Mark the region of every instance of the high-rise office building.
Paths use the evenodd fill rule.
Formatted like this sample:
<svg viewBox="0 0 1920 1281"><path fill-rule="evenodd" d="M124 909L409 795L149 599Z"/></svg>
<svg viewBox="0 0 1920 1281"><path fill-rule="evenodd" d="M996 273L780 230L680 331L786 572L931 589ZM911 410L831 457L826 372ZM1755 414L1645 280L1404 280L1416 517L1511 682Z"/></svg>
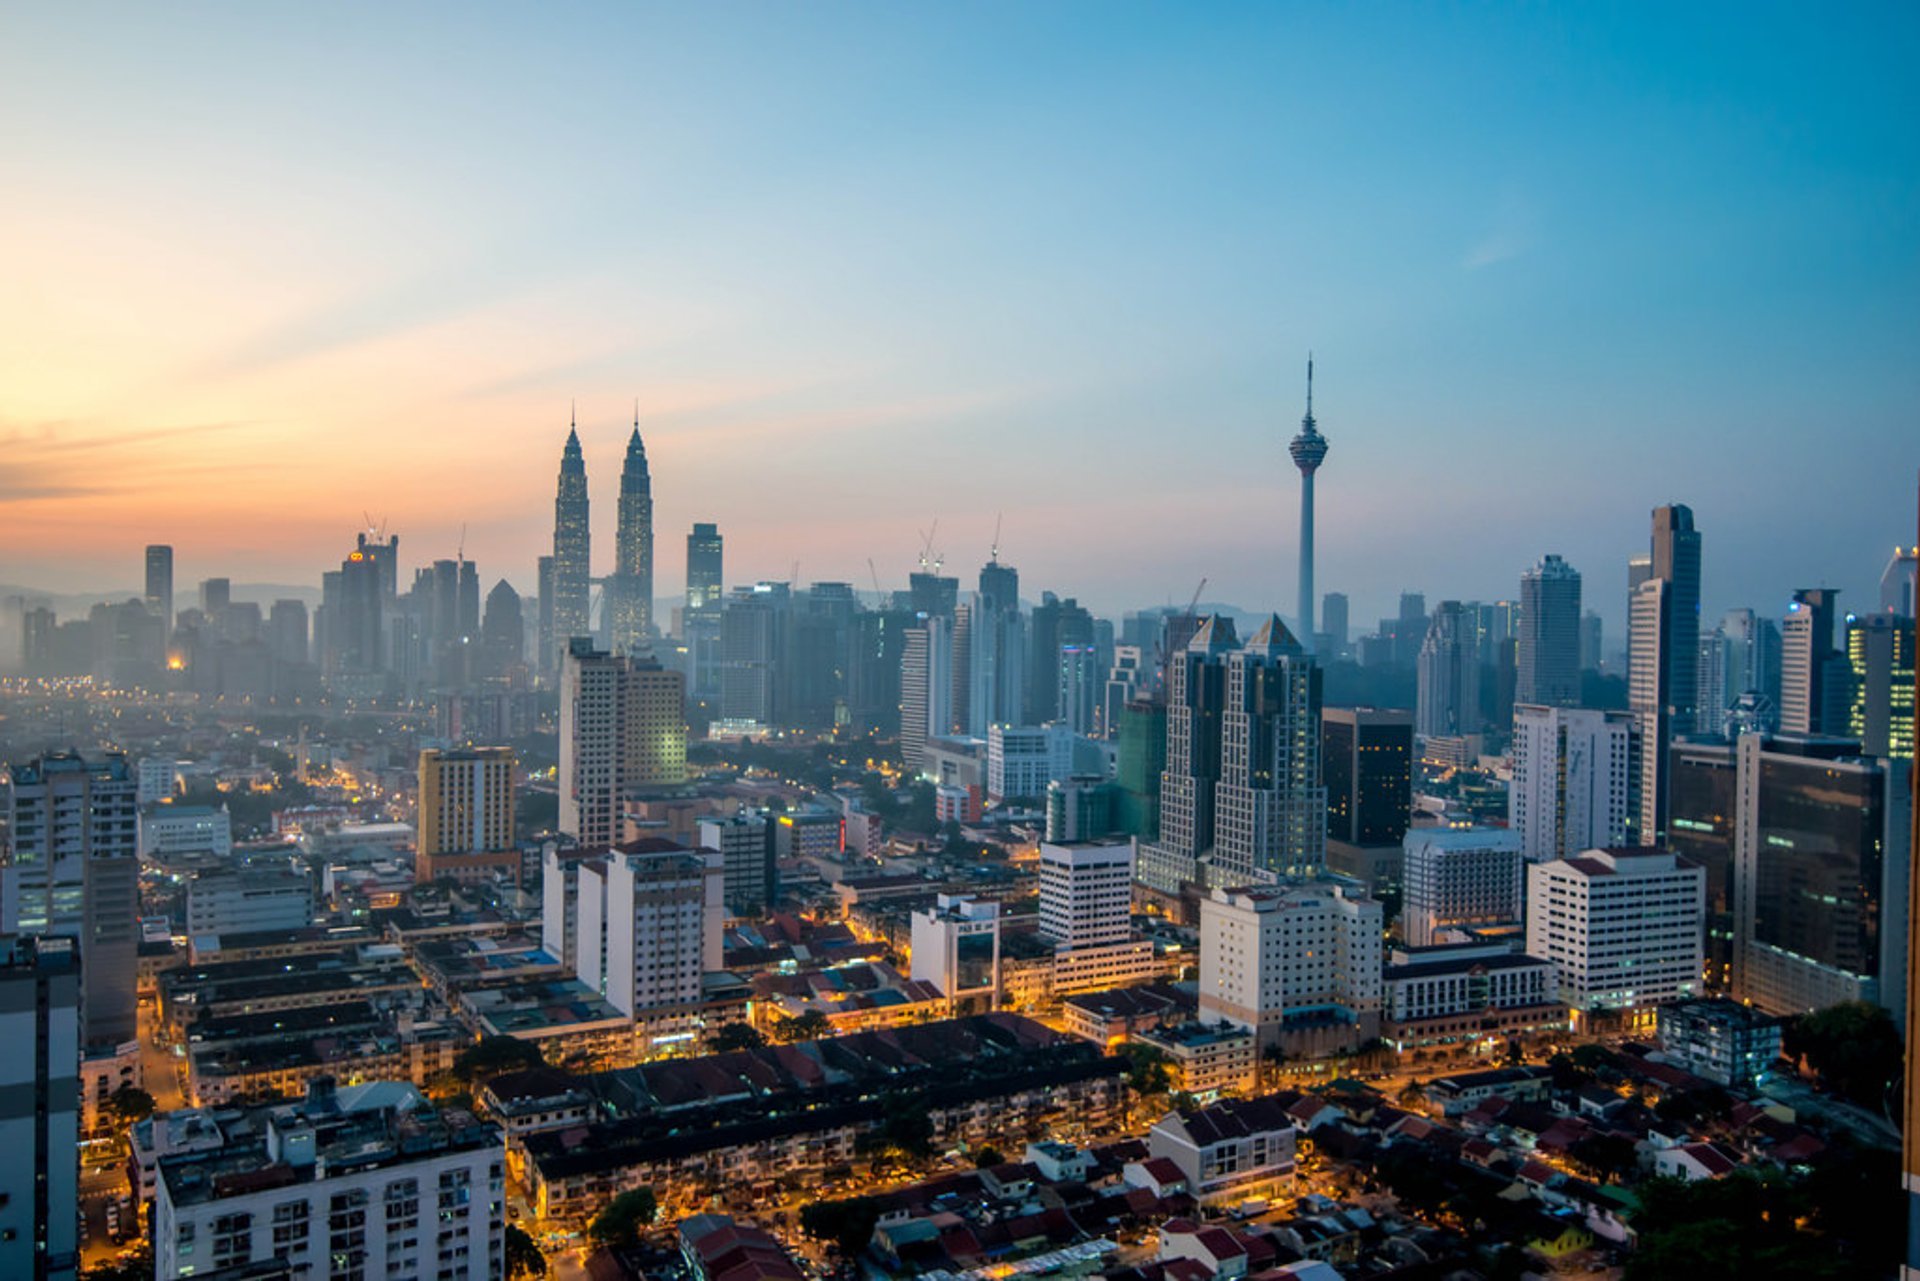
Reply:
<svg viewBox="0 0 1920 1281"><path fill-rule="evenodd" d="M1644 747L1640 788L1639 840L1657 845L1664 836L1667 801L1668 746L1676 729L1689 732L1695 726L1698 677L1701 540L1688 507L1670 504L1653 510L1651 551L1644 563L1637 558L1629 565L1629 707L1639 719Z"/></svg>
<svg viewBox="0 0 1920 1281"><path fill-rule="evenodd" d="M1861 749L1866 755L1909 761L1914 758L1915 656L1916 631L1914 618L1884 613L1863 617L1848 616L1846 628L1847 659L1851 674L1847 734L1861 742Z"/></svg>
<svg viewBox="0 0 1920 1281"><path fill-rule="evenodd" d="M71 1281L78 1273L77 1223L80 1120L80 970L72 940L64 937L0 936L0 1135L6 1140L0 1144L0 1275L25 1281Z"/></svg>
<svg viewBox="0 0 1920 1281"><path fill-rule="evenodd" d="M304 664L308 661L309 647L309 617L305 603L297 599L281 599L274 602L269 616L267 641L270 652L276 661L285 664Z"/></svg>
<svg viewBox="0 0 1920 1281"><path fill-rule="evenodd" d="M1059 718L1074 734L1089 738L1096 735L1105 674L1099 665L1098 651L1091 645L1062 645L1058 651Z"/></svg>
<svg viewBox="0 0 1920 1281"><path fill-rule="evenodd" d="M575 421L572 425L563 449L556 490L552 564L552 655L542 660L555 668L561 664L573 639L589 636L591 595L589 501L587 475Z"/></svg>
<svg viewBox="0 0 1920 1281"><path fill-rule="evenodd" d="M1639 809L1640 761L1639 721L1632 713L1520 705L1515 707L1512 738L1513 777L1509 790L1509 827L1520 834L1523 851L1529 862L1573 858L1586 849L1623 846L1633 841Z"/></svg>
<svg viewBox="0 0 1920 1281"><path fill-rule="evenodd" d="M1039 869L1038 932L1042 938L1069 948L1085 948L1126 941L1130 934L1133 855L1131 841L1047 842L1041 844Z"/></svg>
<svg viewBox="0 0 1920 1281"><path fill-rule="evenodd" d="M773 900L777 890L774 828L767 813L742 809L729 817L701 818L697 826L700 847L720 853L723 872L723 899L728 912L742 916L759 915Z"/></svg>
<svg viewBox="0 0 1920 1281"><path fill-rule="evenodd" d="M1007 612L1016 612L1020 609L1019 592L1019 576L1017 568L1001 563L997 558L997 547L989 562L980 568L978 580L978 593L988 607Z"/></svg>
<svg viewBox="0 0 1920 1281"><path fill-rule="evenodd" d="M653 503L648 462L639 430L637 417L627 446L620 478L614 570L608 586L613 650L620 655L638 653L649 645L654 632L653 533Z"/></svg>
<svg viewBox="0 0 1920 1281"><path fill-rule="evenodd" d="M721 606L724 594L724 540L714 523L694 523L687 539L686 608L690 611L716 610Z"/></svg>
<svg viewBox="0 0 1920 1281"><path fill-rule="evenodd" d="M1442 931L1517 924L1523 919L1524 863L1519 834L1509 829L1479 828L1459 829L1428 828L1408 832L1404 839L1404 906L1401 929L1407 946L1426 947L1440 943Z"/></svg>
<svg viewBox="0 0 1920 1281"><path fill-rule="evenodd" d="M144 602L149 611L161 620L164 632L171 634L174 618L173 595L173 548L169 545L147 545L145 552L145 585Z"/></svg>
<svg viewBox="0 0 1920 1281"><path fill-rule="evenodd" d="M1209 873L1210 884L1238 885L1279 876L1312 876L1325 870L1326 796L1320 769L1321 672L1275 614L1238 650L1225 655L1225 684L1221 726L1220 773L1214 789L1214 867Z"/></svg>
<svg viewBox="0 0 1920 1281"><path fill-rule="evenodd" d="M483 670L490 676L506 675L521 667L525 660L525 623L521 597L505 579L501 579L488 593L480 626L480 641L483 653Z"/></svg>
<svg viewBox="0 0 1920 1281"><path fill-rule="evenodd" d="M1344 652L1350 639L1349 600L1345 593L1329 592L1322 595L1321 608L1321 634L1329 638L1336 655Z"/></svg>
<svg viewBox="0 0 1920 1281"><path fill-rule="evenodd" d="M543 685L551 685L557 677L557 658L559 647L555 639L554 560L551 555L537 558L536 585L536 636L537 652L534 663L535 670Z"/></svg>
<svg viewBox="0 0 1920 1281"><path fill-rule="evenodd" d="M1459 601L1447 600L1438 605L1419 650L1417 669L1417 699L1416 730L1422 738L1469 734L1481 731L1478 650L1466 612Z"/></svg>
<svg viewBox="0 0 1920 1281"><path fill-rule="evenodd" d="M225 577L203 579L199 585L199 600L201 612L209 622L216 622L231 603L231 582Z"/></svg>
<svg viewBox="0 0 1920 1281"><path fill-rule="evenodd" d="M124 754L88 756L67 752L46 754L10 769L9 808L12 851L10 864L0 871L0 934L64 935L78 941L83 978L81 1034L86 1047L114 1046L136 1038L135 986L139 937L137 777Z"/></svg>
<svg viewBox="0 0 1920 1281"><path fill-rule="evenodd" d="M1378 1032L1383 985L1381 904L1341 881L1315 880L1285 884L1214 890L1200 904L1199 1015L1206 1021L1226 1021L1254 1032L1263 1050L1296 1036L1307 1043L1297 1049L1323 1052L1356 1046Z"/></svg>
<svg viewBox="0 0 1920 1281"><path fill-rule="evenodd" d="M1159 794L1166 760L1167 728L1166 703L1161 699L1137 698L1126 704L1120 714L1116 760L1116 780L1121 790L1115 798L1115 828L1141 840L1143 851L1159 838Z"/></svg>
<svg viewBox="0 0 1920 1281"><path fill-rule="evenodd" d="M1310 355L1308 362L1306 410L1299 431L1289 444L1289 453L1301 476L1300 537L1299 549L1297 625L1305 644L1311 647L1315 634L1314 599L1314 488L1316 472L1323 463L1329 448L1327 440L1318 430L1312 407L1313 362Z"/></svg>
<svg viewBox="0 0 1920 1281"><path fill-rule="evenodd" d="M361 683L355 688L378 689L378 683L368 680L388 671L387 641L390 621L397 604L398 535L382 540L375 531L363 531L357 535L355 549L347 555L338 572L336 596L326 601L328 616L325 632L330 655L327 667L330 674Z"/></svg>
<svg viewBox="0 0 1920 1281"><path fill-rule="evenodd" d="M1074 598L1060 599L1051 591L1043 593L1042 601L1030 611L1027 627L1031 652L1027 672L1026 718L1037 725L1060 717L1060 653L1064 646L1092 646L1095 640L1092 616Z"/></svg>
<svg viewBox="0 0 1920 1281"><path fill-rule="evenodd" d="M623 802L633 793L681 786L686 778L686 734L683 675L663 668L657 660L610 655L594 649L589 639L573 638L563 664L560 694L559 763L559 828L589 847L611 846L621 837Z"/></svg>
<svg viewBox="0 0 1920 1281"><path fill-rule="evenodd" d="M1748 734L1738 742L1734 835L1734 912L1733 995L1774 1014L1798 1014L1844 1001L1865 1000L1904 1012L1902 984L1907 973L1906 860L1899 853L1909 825L1908 771L1905 764L1860 757L1852 740L1783 734L1772 739Z"/></svg>
<svg viewBox="0 0 1920 1281"><path fill-rule="evenodd" d="M1718 738L1676 742L1670 749L1670 807L1666 847L1702 868L1705 874L1705 979L1710 992L1727 992L1732 982L1734 916L1732 905L1737 768L1735 743Z"/></svg>
<svg viewBox="0 0 1920 1281"><path fill-rule="evenodd" d="M1159 839L1142 851L1139 879L1158 890L1173 893L1198 877L1198 858L1215 844L1215 786L1220 778L1223 722L1226 699L1226 656L1240 647L1231 620L1217 614L1206 619L1182 649L1168 652L1165 766L1160 780Z"/></svg>
<svg viewBox="0 0 1920 1281"><path fill-rule="evenodd" d="M1604 663L1604 628L1602 616L1591 610L1582 615L1580 633L1580 667L1582 672L1600 670Z"/></svg>
<svg viewBox="0 0 1920 1281"><path fill-rule="evenodd" d="M761 583L738 589L727 599L721 613L718 646L720 665L720 716L727 721L770 728L784 724L789 708L787 683L782 681L788 653L791 595L788 584Z"/></svg>
<svg viewBox="0 0 1920 1281"><path fill-rule="evenodd" d="M1780 724L1783 734L1841 735L1847 733L1850 669L1844 656L1834 647L1837 589L1796 589L1781 626L1781 679Z"/></svg>
<svg viewBox="0 0 1920 1281"><path fill-rule="evenodd" d="M1327 794L1328 839L1363 847L1397 844L1406 833L1412 814L1413 719L1405 709L1346 708L1324 707L1321 714L1321 766Z"/></svg>
<svg viewBox="0 0 1920 1281"><path fill-rule="evenodd" d="M1558 555L1549 554L1522 575L1515 695L1515 702L1539 705L1574 706L1580 701L1580 670L1581 576Z"/></svg>
<svg viewBox="0 0 1920 1281"><path fill-rule="evenodd" d="M1916 574L1920 567L1920 543L1910 547L1896 545L1880 579L1880 611L1912 618L1920 614L1920 594L1916 590Z"/></svg>
<svg viewBox="0 0 1920 1281"><path fill-rule="evenodd" d="M1575 856L1531 864L1527 869L1526 908L1526 954L1546 960L1554 966L1559 998L1583 1025L1593 1015L1607 1013L1639 1026L1658 1005L1702 994L1704 874L1700 868L1663 849L1632 847L1588 850Z"/></svg>
<svg viewBox="0 0 1920 1281"><path fill-rule="evenodd" d="M946 735L951 731L952 633L948 619L927 615L905 630L900 669L900 740L903 759L909 774L917 773L924 765L927 739Z"/></svg>
<svg viewBox="0 0 1920 1281"><path fill-rule="evenodd" d="M419 758L416 881L425 883L444 877L466 882L483 880L498 872L518 883L521 858L515 844L515 756L511 748L496 747L461 750L425 749Z"/></svg>

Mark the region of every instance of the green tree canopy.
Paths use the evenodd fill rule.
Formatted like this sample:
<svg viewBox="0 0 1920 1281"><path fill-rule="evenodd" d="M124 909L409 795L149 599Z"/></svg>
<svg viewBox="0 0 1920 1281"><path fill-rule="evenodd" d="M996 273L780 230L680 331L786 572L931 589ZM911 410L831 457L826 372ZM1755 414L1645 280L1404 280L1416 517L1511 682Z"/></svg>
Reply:
<svg viewBox="0 0 1920 1281"><path fill-rule="evenodd" d="M510 1072L545 1066L545 1061L538 1045L509 1036L488 1036L456 1055L452 1071L457 1079L476 1090L487 1081Z"/></svg>
<svg viewBox="0 0 1920 1281"><path fill-rule="evenodd" d="M813 1201L802 1207L800 1217L802 1227L815 1238L833 1242L846 1256L855 1257L864 1252L871 1240L879 1213L878 1202L866 1196L837 1201Z"/></svg>
<svg viewBox="0 0 1920 1281"><path fill-rule="evenodd" d="M767 1044L767 1037L757 1029L746 1023L732 1023L723 1026L716 1031L711 1039L711 1048L717 1052L722 1052L760 1048Z"/></svg>
<svg viewBox="0 0 1920 1281"><path fill-rule="evenodd" d="M833 1028L826 1014L818 1010L809 1010L798 1016L791 1018L781 1018L774 1024L773 1039L782 1043L791 1043L819 1039L829 1034Z"/></svg>
<svg viewBox="0 0 1920 1281"><path fill-rule="evenodd" d="M504 1246L504 1260L508 1281L517 1281L521 1278L544 1277L548 1270L547 1260L532 1237L516 1224L508 1224L505 1229Z"/></svg>
<svg viewBox="0 0 1920 1281"><path fill-rule="evenodd" d="M1803 1058L1835 1092L1862 1106L1879 1112L1889 1093L1900 1081L1904 1046L1900 1035L1887 1011L1866 1002L1848 1002L1828 1007L1792 1020L1783 1030L1783 1048L1790 1057Z"/></svg>
<svg viewBox="0 0 1920 1281"><path fill-rule="evenodd" d="M593 1220L588 1227L588 1236L597 1244L603 1246L621 1246L631 1244L637 1240L641 1230L653 1222L657 1213L657 1201L651 1188L642 1187L618 1194Z"/></svg>
<svg viewBox="0 0 1920 1281"><path fill-rule="evenodd" d="M121 1086L110 1095L106 1104L108 1115L121 1126L130 1126L149 1117L154 1113L156 1104L150 1093L129 1084Z"/></svg>

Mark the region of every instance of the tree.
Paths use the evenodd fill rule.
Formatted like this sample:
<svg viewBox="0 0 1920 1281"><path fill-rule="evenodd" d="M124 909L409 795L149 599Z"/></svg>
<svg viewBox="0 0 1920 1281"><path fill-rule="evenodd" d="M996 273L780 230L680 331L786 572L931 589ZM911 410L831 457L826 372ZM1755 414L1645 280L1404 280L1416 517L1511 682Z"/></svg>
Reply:
<svg viewBox="0 0 1920 1281"><path fill-rule="evenodd" d="M809 1010L795 1018L779 1018L773 1028L773 1039L783 1043L793 1043L818 1039L830 1033L832 1029L831 1020L820 1010Z"/></svg>
<svg viewBox="0 0 1920 1281"><path fill-rule="evenodd" d="M905 1095L894 1095L887 1099L883 1118L879 1127L861 1136L859 1144L865 1151L876 1155L890 1153L909 1159L923 1158L931 1154L934 1132L929 1111L924 1103Z"/></svg>
<svg viewBox="0 0 1920 1281"><path fill-rule="evenodd" d="M545 1060L537 1045L508 1036L488 1036L456 1055L452 1070L454 1076L474 1090L495 1077L516 1071L545 1066Z"/></svg>
<svg viewBox="0 0 1920 1281"><path fill-rule="evenodd" d="M1593 1133L1578 1139L1571 1147L1570 1154L1575 1160L1595 1171L1608 1181L1614 1181L1631 1173L1638 1167L1638 1152L1633 1142L1618 1135L1606 1133Z"/></svg>
<svg viewBox="0 0 1920 1281"><path fill-rule="evenodd" d="M1123 1056L1129 1060L1127 1085L1136 1095L1144 1098L1168 1093L1171 1088L1171 1079L1167 1066L1166 1056L1160 1051L1144 1044L1130 1042L1121 1047Z"/></svg>
<svg viewBox="0 0 1920 1281"><path fill-rule="evenodd" d="M657 1201L651 1188L643 1187L618 1194L593 1220L588 1227L588 1235L598 1245L612 1247L628 1245L636 1241L642 1228L651 1224L657 1213Z"/></svg>
<svg viewBox="0 0 1920 1281"><path fill-rule="evenodd" d="M548 1270L546 1258L530 1235L515 1224L508 1224L505 1229L504 1247L504 1260L508 1281L515 1281L519 1278L544 1277Z"/></svg>
<svg viewBox="0 0 1920 1281"><path fill-rule="evenodd" d="M85 1269L82 1274L84 1281L149 1281L154 1275L155 1266L150 1246L141 1243L127 1258L110 1260Z"/></svg>
<svg viewBox="0 0 1920 1281"><path fill-rule="evenodd" d="M128 1127L151 1116L155 1110L155 1101L149 1093L129 1084L121 1086L110 1095L106 1104L106 1110L110 1118L123 1127Z"/></svg>
<svg viewBox="0 0 1920 1281"><path fill-rule="evenodd" d="M986 1169L1004 1163L1005 1159L1000 1150L990 1145L986 1145L977 1150L974 1156L975 1168Z"/></svg>
<svg viewBox="0 0 1920 1281"><path fill-rule="evenodd" d="M716 1031L711 1039L711 1048L717 1052L757 1049L767 1045L767 1037L757 1029L746 1023L731 1023L723 1026Z"/></svg>
<svg viewBox="0 0 1920 1281"><path fill-rule="evenodd" d="M1846 1002L1795 1018L1783 1030L1783 1047L1790 1058L1803 1059L1835 1093L1875 1112L1882 1110L1889 1093L1900 1081L1903 1051L1902 1039L1886 1010L1866 1002Z"/></svg>
<svg viewBox="0 0 1920 1281"><path fill-rule="evenodd" d="M1819 1233L1803 1230L1809 1207L1805 1191L1780 1178L1739 1171L1726 1178L1688 1182L1671 1178L1647 1179L1634 1189L1640 1207L1632 1219L1639 1241L1626 1267L1626 1281L1694 1281L1709 1276L1761 1278L1792 1277L1797 1281L1836 1281L1840 1278L1879 1274L1880 1266L1868 1268Z"/></svg>
<svg viewBox="0 0 1920 1281"><path fill-rule="evenodd" d="M1417 1078L1410 1078L1398 1093L1397 1101L1404 1106L1422 1106L1427 1102L1428 1096L1426 1086Z"/></svg>
<svg viewBox="0 0 1920 1281"><path fill-rule="evenodd" d="M833 1242L847 1256L856 1257L864 1252L871 1240L879 1214L878 1203L869 1197L857 1197L839 1201L813 1201L802 1207L800 1217L802 1227L817 1239Z"/></svg>

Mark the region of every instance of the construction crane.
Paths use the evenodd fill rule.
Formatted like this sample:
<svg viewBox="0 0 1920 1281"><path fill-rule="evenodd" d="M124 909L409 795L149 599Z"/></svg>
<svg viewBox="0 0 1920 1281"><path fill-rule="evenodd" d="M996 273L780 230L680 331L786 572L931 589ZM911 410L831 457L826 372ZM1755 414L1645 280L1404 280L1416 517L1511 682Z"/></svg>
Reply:
<svg viewBox="0 0 1920 1281"><path fill-rule="evenodd" d="M881 585L873 559L869 557L868 562L876 594L876 608L883 610L887 607L887 599L886 594Z"/></svg>
<svg viewBox="0 0 1920 1281"><path fill-rule="evenodd" d="M1203 576L1196 588L1185 612L1187 616L1197 616L1195 613L1198 601L1208 581L1207 577Z"/></svg>
<svg viewBox="0 0 1920 1281"><path fill-rule="evenodd" d="M998 553L1003 517L1003 512L997 512L995 529L990 549L990 562L997 565L998 561Z"/></svg>
<svg viewBox="0 0 1920 1281"><path fill-rule="evenodd" d="M943 556L933 550L933 542L937 534L939 521L936 516L929 531L920 531L923 542L923 546L918 559L921 570L937 575L943 564Z"/></svg>
<svg viewBox="0 0 1920 1281"><path fill-rule="evenodd" d="M468 529L467 523L463 522L458 543L456 555L458 561L464 563L464 545Z"/></svg>

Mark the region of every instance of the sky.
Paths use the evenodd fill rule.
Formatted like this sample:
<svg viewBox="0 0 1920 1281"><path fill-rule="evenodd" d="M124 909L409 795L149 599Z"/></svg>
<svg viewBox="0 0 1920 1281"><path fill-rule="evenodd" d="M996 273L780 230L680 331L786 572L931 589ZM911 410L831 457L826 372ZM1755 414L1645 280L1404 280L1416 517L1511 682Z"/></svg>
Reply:
<svg viewBox="0 0 1920 1281"><path fill-rule="evenodd" d="M1113 612L1192 596L1288 612L1296 590L1298 482L1284 451L1301 418L1306 353L1316 357L1315 415L1332 448L1318 479L1318 587L1350 593L1356 630L1393 611L1398 592L1496 600L1541 553L1564 554L1618 636L1628 554L1645 549L1652 506L1688 502L1703 534L1705 607L1782 609L1790 588L1826 583L1867 604L1895 539L1913 536L1920 411L1920 10L1909 5L1461 6L1026 4L8 6L0 31L0 583L65 590L137 587L144 543L173 543L179 592L203 576L316 585L370 519L401 535L402 565L465 553L526 590L550 541L556 463L575 404L594 498L595 573L609 566L619 458L637 409L655 480L658 595L679 593L690 522L721 525L730 583L791 576L902 588L936 518L935 550L970 583L994 536L1024 582Z"/></svg>

